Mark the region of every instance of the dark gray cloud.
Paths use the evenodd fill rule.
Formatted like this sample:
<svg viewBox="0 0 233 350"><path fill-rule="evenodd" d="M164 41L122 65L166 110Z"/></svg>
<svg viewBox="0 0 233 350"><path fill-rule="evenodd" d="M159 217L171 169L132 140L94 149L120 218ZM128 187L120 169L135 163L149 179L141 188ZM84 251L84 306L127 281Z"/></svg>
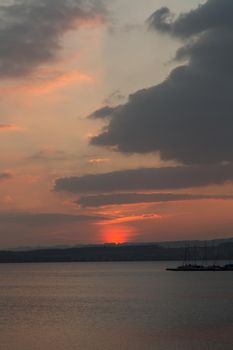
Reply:
<svg viewBox="0 0 233 350"><path fill-rule="evenodd" d="M104 101L105 104L118 103L125 98L124 94L118 89L116 90L114 90ZM112 112L111 110L110 113Z"/></svg>
<svg viewBox="0 0 233 350"><path fill-rule="evenodd" d="M99 216L74 215L65 214L57 213L41 213L37 214L29 213L19 213L21 212L13 213L8 213L2 212L0 215L0 220L1 224L7 224L28 225L33 226L54 225L58 225L79 222L86 222L104 220L104 218Z"/></svg>
<svg viewBox="0 0 233 350"><path fill-rule="evenodd" d="M115 107L105 106L101 108L92 113L89 117L89 118L96 119L100 119L108 117L112 116L110 115L115 111Z"/></svg>
<svg viewBox="0 0 233 350"><path fill-rule="evenodd" d="M81 26L83 22L93 19L99 16L103 17L106 13L103 4L101 0L12 0L14 1L4 2L0 5L0 77L16 77L31 73L36 68L42 64L55 59L61 47L61 37L67 31Z"/></svg>
<svg viewBox="0 0 233 350"><path fill-rule="evenodd" d="M178 189L204 186L212 184L220 185L233 180L233 165L211 165L185 166L158 168L142 168L138 169L117 171L101 174L69 177L57 179L55 183L55 191L66 191L74 193L94 193L126 191L149 190L157 190Z"/></svg>
<svg viewBox="0 0 233 350"><path fill-rule="evenodd" d="M232 200L233 196L223 195L204 195L184 194L162 193L151 194L139 193L120 193L116 194L98 195L88 196L84 196L79 199L76 203L84 207L97 207L115 205L133 204L142 203L152 203L169 202L179 201L202 200L207 200L211 199L222 200Z"/></svg>
<svg viewBox="0 0 233 350"><path fill-rule="evenodd" d="M202 5L188 13L184 13L179 16L174 20L175 16L170 11L167 7L163 7L156 11L149 17L148 22L151 28L154 28L159 31L166 33L171 33L175 36L178 36L182 38L186 38L191 36L196 35L208 30L217 29L223 28L232 30L233 25L232 20L233 4L231 0L222 0L220 3L219 0L209 0Z"/></svg>
<svg viewBox="0 0 233 350"><path fill-rule="evenodd" d="M233 124L233 96L232 89L233 67L233 0L208 0L206 3L188 13L180 15L176 18L172 16L167 8L163 8L155 12L149 19L150 28L183 39L185 44L176 52L176 60L188 60L188 62L174 69L165 81L160 84L147 89L141 90L131 95L127 103L114 108L106 107L100 114L97 110L93 115L97 115L110 118L101 133L91 139L91 145L109 146L121 152L128 153L136 153L159 152L163 160L176 160L185 164L198 163L216 163L233 160L233 140L232 136Z"/></svg>

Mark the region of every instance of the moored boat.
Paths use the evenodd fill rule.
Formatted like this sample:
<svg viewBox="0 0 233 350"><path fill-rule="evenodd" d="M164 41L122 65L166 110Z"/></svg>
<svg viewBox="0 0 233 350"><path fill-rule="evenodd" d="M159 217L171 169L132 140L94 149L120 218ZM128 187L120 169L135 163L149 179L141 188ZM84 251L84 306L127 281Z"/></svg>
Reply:
<svg viewBox="0 0 233 350"><path fill-rule="evenodd" d="M181 265L175 268L168 268L165 270L170 271L233 271L233 264L228 264L223 266L217 265L206 265L208 266L202 265L184 264L185 265Z"/></svg>

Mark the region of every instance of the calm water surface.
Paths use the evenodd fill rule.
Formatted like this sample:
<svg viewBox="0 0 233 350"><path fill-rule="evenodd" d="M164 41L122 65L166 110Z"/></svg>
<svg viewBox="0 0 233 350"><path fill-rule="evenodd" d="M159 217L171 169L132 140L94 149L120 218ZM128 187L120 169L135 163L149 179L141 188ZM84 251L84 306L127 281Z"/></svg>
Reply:
<svg viewBox="0 0 233 350"><path fill-rule="evenodd" d="M1 349L8 350L143 350L233 350L233 272L183 272L177 273L165 271L165 267L174 263L97 263L0 265L0 333Z"/></svg>

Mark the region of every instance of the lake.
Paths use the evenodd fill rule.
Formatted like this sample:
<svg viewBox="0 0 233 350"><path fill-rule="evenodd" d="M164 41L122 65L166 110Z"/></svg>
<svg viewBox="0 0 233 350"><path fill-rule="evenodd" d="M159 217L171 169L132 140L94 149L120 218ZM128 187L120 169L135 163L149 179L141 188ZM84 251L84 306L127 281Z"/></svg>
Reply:
<svg viewBox="0 0 233 350"><path fill-rule="evenodd" d="M233 350L233 272L169 272L164 269L177 264L169 262L123 263L116 263L19 264L0 265L0 331L1 349L6 350L141 350Z"/></svg>

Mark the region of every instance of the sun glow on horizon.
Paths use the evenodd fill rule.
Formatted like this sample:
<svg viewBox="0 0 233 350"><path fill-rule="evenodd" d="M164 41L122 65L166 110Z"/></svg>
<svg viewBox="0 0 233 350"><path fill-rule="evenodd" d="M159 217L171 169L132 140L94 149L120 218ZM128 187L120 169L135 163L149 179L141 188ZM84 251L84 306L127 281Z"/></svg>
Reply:
<svg viewBox="0 0 233 350"><path fill-rule="evenodd" d="M125 243L132 239L135 235L134 229L132 227L115 225L111 225L103 227L101 234L103 243L111 243L120 244Z"/></svg>

